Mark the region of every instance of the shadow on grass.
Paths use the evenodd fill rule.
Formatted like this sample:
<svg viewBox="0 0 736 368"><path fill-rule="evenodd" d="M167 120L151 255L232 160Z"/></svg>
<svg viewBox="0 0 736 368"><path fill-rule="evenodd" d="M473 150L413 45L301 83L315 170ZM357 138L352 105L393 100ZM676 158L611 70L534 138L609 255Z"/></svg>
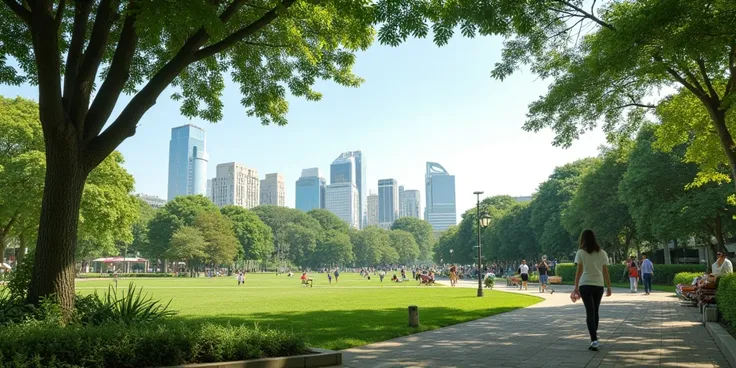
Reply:
<svg viewBox="0 0 736 368"><path fill-rule="evenodd" d="M305 337L310 346L335 350L340 350L439 328L519 309L518 307L501 307L469 311L460 309L441 307L423 307L419 306L420 328L408 328L408 310L404 308L397 308L374 310L339 310L278 313L258 313L243 315L185 316L176 318L194 323L203 323L207 322L225 325L248 325L271 329L288 330Z"/></svg>

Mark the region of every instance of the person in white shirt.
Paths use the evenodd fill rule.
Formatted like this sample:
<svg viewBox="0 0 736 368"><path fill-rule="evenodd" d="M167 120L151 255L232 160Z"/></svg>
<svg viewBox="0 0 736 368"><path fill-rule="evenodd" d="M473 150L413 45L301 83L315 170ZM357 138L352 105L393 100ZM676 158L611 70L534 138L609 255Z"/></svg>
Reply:
<svg viewBox="0 0 736 368"><path fill-rule="evenodd" d="M527 285L529 278L529 267L526 263L526 260L522 260L521 264L519 268L519 272L521 277L522 282L522 286L524 290L528 290L528 286Z"/></svg>
<svg viewBox="0 0 736 368"><path fill-rule="evenodd" d="M733 266L731 261L727 258L727 254L724 252L717 252L717 259L712 266L712 276L718 277L732 273L733 273Z"/></svg>
<svg viewBox="0 0 736 368"><path fill-rule="evenodd" d="M599 321L599 311L600 305L604 292L604 283L607 288L606 296L611 296L611 283L608 268L609 263L607 253L600 247L592 230L587 229L582 232L580 239L580 248L577 252L574 261L577 265L574 292L570 295L574 303L578 298L583 300L586 312L586 323L591 339L590 350L598 351L599 346L597 333Z"/></svg>

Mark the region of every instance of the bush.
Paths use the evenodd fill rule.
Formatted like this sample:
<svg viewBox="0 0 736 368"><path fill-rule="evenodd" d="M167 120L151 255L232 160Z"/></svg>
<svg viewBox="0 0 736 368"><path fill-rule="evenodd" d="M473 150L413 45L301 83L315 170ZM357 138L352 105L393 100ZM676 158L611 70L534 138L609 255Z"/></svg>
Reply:
<svg viewBox="0 0 736 368"><path fill-rule="evenodd" d="M697 273L702 273L704 269L703 265L693 264L674 264L668 265L654 264L654 276L652 280L652 284L674 286L675 275L682 272ZM576 269L575 263L565 263L556 265L555 272L555 276L562 276L564 283L574 282ZM628 281L628 276L624 276L625 264L615 264L609 266L609 272L612 282Z"/></svg>
<svg viewBox="0 0 736 368"><path fill-rule="evenodd" d="M673 280L673 285L675 286L679 284L691 284L694 278L703 275L703 272L681 272L676 274Z"/></svg>
<svg viewBox="0 0 736 368"><path fill-rule="evenodd" d="M733 328L736 328L736 274L731 274L720 277L718 281L718 288L716 294L716 305L726 323Z"/></svg>
<svg viewBox="0 0 736 368"><path fill-rule="evenodd" d="M118 292L117 288L110 285L106 294L102 297L96 293L83 297L77 297L76 306L77 319L80 323L97 325L105 323L117 323L128 324L152 322L173 316L177 313L169 309L170 300L166 305L157 300L153 300L148 294L144 294L142 287L136 287L132 281L124 292Z"/></svg>
<svg viewBox="0 0 736 368"><path fill-rule="evenodd" d="M241 326L221 326L180 321L172 321L162 324L131 325L109 324L98 326L74 326L64 327L44 325L32 325L10 326L0 330L0 366L25 367L114 367L118 368L174 366L184 364L218 362L304 354L308 351L305 341L291 333Z"/></svg>

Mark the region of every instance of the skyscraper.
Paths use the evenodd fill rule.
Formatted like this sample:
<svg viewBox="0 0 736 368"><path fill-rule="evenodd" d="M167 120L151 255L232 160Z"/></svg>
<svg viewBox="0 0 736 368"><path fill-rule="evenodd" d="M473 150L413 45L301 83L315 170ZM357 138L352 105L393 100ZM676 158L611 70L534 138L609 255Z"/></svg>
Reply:
<svg viewBox="0 0 736 368"><path fill-rule="evenodd" d="M355 162L355 157L351 154L342 154L330 165L330 175L331 181L330 185L326 187L325 196L325 208L345 221L352 227L357 228L361 227L360 203L359 199L360 195L357 189L355 178L356 167Z"/></svg>
<svg viewBox="0 0 736 368"><path fill-rule="evenodd" d="M378 207L379 219L379 225L383 227L389 228L398 217L399 209L399 204L398 185L396 179L383 179L378 181L378 191L379 203Z"/></svg>
<svg viewBox="0 0 736 368"><path fill-rule="evenodd" d="M365 158L361 151L348 151L340 155L332 164L330 170L330 184L346 182L351 182L355 185L358 192L359 200L359 217L360 228L364 223L364 219L366 211L366 196L367 192L366 179L366 167ZM353 157L353 164L350 170L342 159L348 157Z"/></svg>
<svg viewBox="0 0 736 368"><path fill-rule="evenodd" d="M366 222L365 226L377 226L379 223L378 219L379 197L376 193L370 193L367 197L367 205Z"/></svg>
<svg viewBox="0 0 736 368"><path fill-rule="evenodd" d="M321 176L318 168L312 168L308 169L303 169L301 176L296 182L295 199L296 209L307 212L313 209L325 208L325 188L326 186L325 179Z"/></svg>
<svg viewBox="0 0 736 368"><path fill-rule="evenodd" d="M216 177L211 180L212 184L212 195L211 200L217 205L221 207L228 205L234 205L247 208L252 208L260 205L260 185L259 176L257 170L248 168L240 164L233 162L216 165Z"/></svg>
<svg viewBox="0 0 736 368"><path fill-rule="evenodd" d="M404 217L421 218L420 213L420 208L421 204L420 199L420 194L419 190L404 190L404 186L399 186L399 218Z"/></svg>
<svg viewBox="0 0 736 368"><path fill-rule="evenodd" d="M457 224L455 186L455 179L454 175L450 175L439 163L427 162L426 167L426 196L425 219L432 225L434 232L441 232L446 230L451 226Z"/></svg>
<svg viewBox="0 0 736 368"><path fill-rule="evenodd" d="M285 206L285 187L283 177L281 174L276 173L266 174L265 179L260 181L260 204L263 205Z"/></svg>
<svg viewBox="0 0 736 368"><path fill-rule="evenodd" d="M189 124L183 126L172 128L171 135L169 155L168 190L167 200L172 200L178 196L197 194L206 195L207 185L207 177L206 179L208 156L206 150L205 132L202 128Z"/></svg>

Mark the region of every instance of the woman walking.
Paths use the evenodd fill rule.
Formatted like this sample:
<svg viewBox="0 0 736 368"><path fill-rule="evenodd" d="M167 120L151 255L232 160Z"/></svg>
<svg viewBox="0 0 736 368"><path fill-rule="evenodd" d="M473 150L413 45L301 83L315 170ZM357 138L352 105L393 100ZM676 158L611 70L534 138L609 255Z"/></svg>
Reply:
<svg viewBox="0 0 736 368"><path fill-rule="evenodd" d="M608 257L606 252L602 250L596 239L594 231L587 229L582 232L580 239L580 249L576 252L575 261L577 268L574 291L571 295L571 299L575 301L579 298L583 300L586 312L586 322L591 341L589 348L591 350L597 351L599 347L598 337L597 333L599 321L599 309L604 290L604 285L607 286L606 296L611 296L611 285L610 276L608 270Z"/></svg>

